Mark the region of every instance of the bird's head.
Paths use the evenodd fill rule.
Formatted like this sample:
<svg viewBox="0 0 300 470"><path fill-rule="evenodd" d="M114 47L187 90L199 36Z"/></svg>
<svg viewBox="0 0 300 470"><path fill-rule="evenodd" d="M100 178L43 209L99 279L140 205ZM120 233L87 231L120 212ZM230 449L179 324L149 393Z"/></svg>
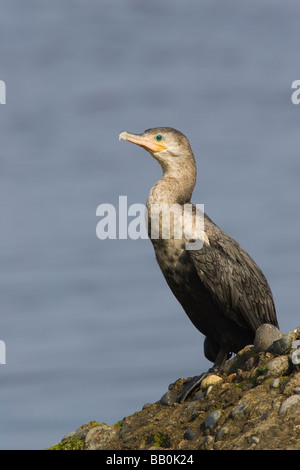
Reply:
<svg viewBox="0 0 300 470"><path fill-rule="evenodd" d="M152 154L152 155L161 165L164 171L181 167L185 165L191 158L194 162L194 157L188 140L185 135L181 133L181 132L169 127L159 127L155 128L149 129L140 134L134 134L124 131L119 134L119 140L125 140L131 142L140 146Z"/></svg>

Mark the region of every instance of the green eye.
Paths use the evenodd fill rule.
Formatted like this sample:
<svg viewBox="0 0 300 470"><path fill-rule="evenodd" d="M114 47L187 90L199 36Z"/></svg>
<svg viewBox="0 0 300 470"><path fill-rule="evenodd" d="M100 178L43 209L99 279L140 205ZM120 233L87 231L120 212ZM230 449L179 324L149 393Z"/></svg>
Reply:
<svg viewBox="0 0 300 470"><path fill-rule="evenodd" d="M157 135L156 138L157 141L159 141L163 138L162 137L161 135Z"/></svg>

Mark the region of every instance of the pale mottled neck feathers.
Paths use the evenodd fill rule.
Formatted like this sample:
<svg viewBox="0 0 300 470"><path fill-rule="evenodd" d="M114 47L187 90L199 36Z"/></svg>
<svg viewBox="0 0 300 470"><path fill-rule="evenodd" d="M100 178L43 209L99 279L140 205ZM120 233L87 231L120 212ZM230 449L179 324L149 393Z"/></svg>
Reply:
<svg viewBox="0 0 300 470"><path fill-rule="evenodd" d="M151 189L148 199L148 204L184 204L190 202L193 190L196 183L196 166L194 156L191 150L187 155L181 155L180 157L172 156L168 158L164 158L164 162L159 162L163 169L163 176Z"/></svg>

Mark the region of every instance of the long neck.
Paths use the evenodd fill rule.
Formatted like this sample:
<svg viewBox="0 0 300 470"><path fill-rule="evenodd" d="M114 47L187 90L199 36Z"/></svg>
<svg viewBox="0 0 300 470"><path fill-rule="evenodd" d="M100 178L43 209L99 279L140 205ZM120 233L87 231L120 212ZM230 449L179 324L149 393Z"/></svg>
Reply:
<svg viewBox="0 0 300 470"><path fill-rule="evenodd" d="M190 202L191 196L196 183L196 166L194 160L190 160L184 168L177 168L173 166L170 170L169 167L163 168L164 173L162 178L154 185L150 191L147 203L147 205L152 204L184 204Z"/></svg>

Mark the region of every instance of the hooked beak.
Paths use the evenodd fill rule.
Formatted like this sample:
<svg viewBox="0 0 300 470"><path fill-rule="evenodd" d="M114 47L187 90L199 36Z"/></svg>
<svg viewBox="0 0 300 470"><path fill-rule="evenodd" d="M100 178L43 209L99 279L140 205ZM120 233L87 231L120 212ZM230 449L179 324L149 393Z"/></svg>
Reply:
<svg viewBox="0 0 300 470"><path fill-rule="evenodd" d="M167 147L162 143L155 140L154 137L149 136L145 136L142 134L134 134L124 131L119 134L119 140L125 140L131 142L140 146L152 153L157 153L163 150L167 149Z"/></svg>

